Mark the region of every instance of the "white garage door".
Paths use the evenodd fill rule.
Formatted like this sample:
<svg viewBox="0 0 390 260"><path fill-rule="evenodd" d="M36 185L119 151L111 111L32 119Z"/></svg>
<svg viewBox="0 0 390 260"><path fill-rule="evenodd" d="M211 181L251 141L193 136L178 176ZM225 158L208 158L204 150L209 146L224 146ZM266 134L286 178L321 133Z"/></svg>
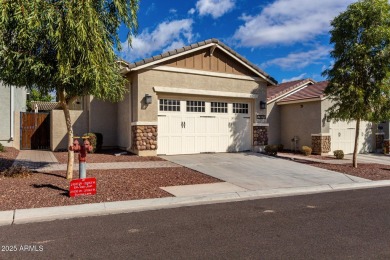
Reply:
<svg viewBox="0 0 390 260"><path fill-rule="evenodd" d="M158 154L188 154L208 152L246 151L251 149L251 134L250 103L209 102L196 100L192 101L188 101L167 99L159 99L158 127Z"/></svg>
<svg viewBox="0 0 390 260"><path fill-rule="evenodd" d="M356 125L356 121L352 121L348 123L344 121L340 121L335 123L331 123L330 127L331 141L331 148L332 152L335 150L342 150L346 153L353 153L354 147L355 133ZM361 153L369 152L373 151L373 142L372 127L372 123L366 122L361 122L360 127L360 134L359 139L358 152Z"/></svg>

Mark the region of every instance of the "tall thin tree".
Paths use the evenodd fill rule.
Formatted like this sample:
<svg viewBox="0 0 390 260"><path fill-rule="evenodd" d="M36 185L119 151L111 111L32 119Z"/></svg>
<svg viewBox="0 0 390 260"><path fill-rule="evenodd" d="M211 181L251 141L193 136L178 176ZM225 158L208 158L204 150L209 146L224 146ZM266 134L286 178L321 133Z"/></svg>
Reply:
<svg viewBox="0 0 390 260"><path fill-rule="evenodd" d="M93 95L101 100L117 101L122 99L125 92L125 79L120 75L118 67L115 62L117 58L114 49L121 49L121 43L119 37L119 28L123 23L128 29L127 38L130 44L137 27L137 15L139 0L20 0L16 1L0 0L0 78L6 85L24 86L30 88L35 86L44 93L56 90L65 117L68 136L68 145L72 144L73 130L69 107L78 96ZM67 178L72 179L74 154L69 150L68 157Z"/></svg>
<svg viewBox="0 0 390 260"><path fill-rule="evenodd" d="M332 21L331 37L330 42L335 46L330 55L334 60L334 65L322 73L330 80L324 93L333 101L333 105L327 110L327 116L333 120L356 121L356 127L353 157L353 167L357 167L357 158L360 127L360 122L364 120L373 122L389 118L390 100L390 6L387 0L363 0L352 4L342 13Z"/></svg>

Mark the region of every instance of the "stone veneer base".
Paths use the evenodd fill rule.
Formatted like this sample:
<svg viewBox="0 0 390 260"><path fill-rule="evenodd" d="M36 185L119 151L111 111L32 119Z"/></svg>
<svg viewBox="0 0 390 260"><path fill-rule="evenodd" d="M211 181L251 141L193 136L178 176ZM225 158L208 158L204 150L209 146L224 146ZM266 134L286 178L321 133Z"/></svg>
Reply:
<svg viewBox="0 0 390 260"><path fill-rule="evenodd" d="M132 128L132 146L131 150L137 154L140 154L141 151L154 151L156 154L157 147L157 143L158 129L156 125L133 125Z"/></svg>
<svg viewBox="0 0 390 260"><path fill-rule="evenodd" d="M331 150L331 137L330 135L320 134L313 134L312 137L312 153L314 154L321 155L328 154Z"/></svg>
<svg viewBox="0 0 390 260"><path fill-rule="evenodd" d="M266 126L253 126L253 147L261 146L269 144L268 143L268 135L267 130L268 132L268 127Z"/></svg>
<svg viewBox="0 0 390 260"><path fill-rule="evenodd" d="M385 139L387 140L384 140L384 145L383 143L385 154L390 154L390 141L389 139Z"/></svg>

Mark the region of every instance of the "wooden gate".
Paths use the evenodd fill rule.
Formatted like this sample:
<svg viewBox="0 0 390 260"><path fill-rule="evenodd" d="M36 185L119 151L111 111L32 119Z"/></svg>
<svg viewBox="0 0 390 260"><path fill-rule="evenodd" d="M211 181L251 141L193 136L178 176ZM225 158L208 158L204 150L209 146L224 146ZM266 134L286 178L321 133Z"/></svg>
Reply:
<svg viewBox="0 0 390 260"><path fill-rule="evenodd" d="M20 123L21 129L21 149L50 149L50 113L37 113L21 112L21 125Z"/></svg>

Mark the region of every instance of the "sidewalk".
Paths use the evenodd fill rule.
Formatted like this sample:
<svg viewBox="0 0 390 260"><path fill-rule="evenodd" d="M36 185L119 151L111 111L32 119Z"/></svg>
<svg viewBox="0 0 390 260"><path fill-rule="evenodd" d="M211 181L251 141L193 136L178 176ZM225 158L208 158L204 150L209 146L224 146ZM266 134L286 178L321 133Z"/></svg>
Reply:
<svg viewBox="0 0 390 260"><path fill-rule="evenodd" d="M303 187L274 188L251 190L240 189L228 182L216 183L216 187L209 184L188 185L179 187L186 190L175 191L176 186L166 187L159 187L173 193L177 192L182 193L176 197L109 202L98 203L67 206L62 206L42 208L20 209L5 211L0 211L0 226L5 225L19 224L45 221L112 214L124 213L189 206L231 202L276 197L291 196L358 189L383 187L390 186L390 180L336 184L319 184ZM40 171L50 171L66 169L66 165L58 163L52 152L46 151L21 151L14 164L17 165L24 165ZM92 163L88 164L88 169L103 169L134 168L169 167L183 167L180 165L166 161L154 161L152 162L98 163ZM319 161L328 163L341 160L319 160ZM201 191L204 189L203 193L193 193L192 190ZM306 159L295 155L293 158ZM343 160L343 163L349 163L349 160ZM212 186L212 193L207 193ZM308 159L317 161L319 159L307 158ZM378 157L372 157L376 160ZM390 157L384 157L385 160ZM76 164L74 169L78 168Z"/></svg>

